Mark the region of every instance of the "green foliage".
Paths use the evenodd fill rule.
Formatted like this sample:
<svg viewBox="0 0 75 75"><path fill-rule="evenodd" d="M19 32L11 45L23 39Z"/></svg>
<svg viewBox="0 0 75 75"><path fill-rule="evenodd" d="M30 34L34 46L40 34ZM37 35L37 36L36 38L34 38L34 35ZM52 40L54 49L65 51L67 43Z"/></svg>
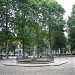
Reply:
<svg viewBox="0 0 75 75"><path fill-rule="evenodd" d="M12 42L15 42L16 41L21 43L23 50L23 54L26 50L26 52L30 52L30 50L33 51L31 48L33 48L36 44L37 46L37 50L41 49L40 50L41 53L43 51L43 47L44 47L49 44L51 44L51 47L54 48L54 47L57 48L61 47L62 48L64 46L65 42L64 34L62 34L64 25L63 15L65 11L64 10L61 5L60 5L54 0L10 0L4 1L6 0L0 0L1 4L0 5L1 6L0 9L1 18L0 18L1 20L0 21L1 29L3 29L5 30L0 32L2 32L0 36L0 40L2 40L2 41L6 39L10 49L13 50L11 47L13 46L13 43ZM4 36L5 36L4 38L1 37ZM6 36L7 36L7 38L5 38ZM57 40L60 39L59 41ZM10 43L12 44L11 46ZM59 36L58 34L59 32ZM47 27L49 28L46 28ZM2 34L3 32L3 35Z"/></svg>
<svg viewBox="0 0 75 75"><path fill-rule="evenodd" d="M66 37L63 35L65 34L59 31L55 31L51 34L53 34L52 37L52 41L53 39L52 44L52 48L56 50L59 50L57 49L61 48L59 49L64 48L66 47Z"/></svg>
<svg viewBox="0 0 75 75"><path fill-rule="evenodd" d="M69 30L69 42L71 47L71 51L73 51L75 48L75 5L73 5L71 16L69 18L67 22Z"/></svg>

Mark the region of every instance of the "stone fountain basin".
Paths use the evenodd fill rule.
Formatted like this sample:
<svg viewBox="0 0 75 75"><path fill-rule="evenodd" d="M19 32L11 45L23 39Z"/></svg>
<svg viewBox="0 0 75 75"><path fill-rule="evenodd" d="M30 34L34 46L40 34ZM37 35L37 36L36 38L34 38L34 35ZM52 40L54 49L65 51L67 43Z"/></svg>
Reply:
<svg viewBox="0 0 75 75"><path fill-rule="evenodd" d="M37 63L41 64L45 64L54 62L54 57L44 57L38 58L34 57L36 58L30 57L26 57L28 58L19 58L17 59L17 63L25 64L26 63L39 64Z"/></svg>

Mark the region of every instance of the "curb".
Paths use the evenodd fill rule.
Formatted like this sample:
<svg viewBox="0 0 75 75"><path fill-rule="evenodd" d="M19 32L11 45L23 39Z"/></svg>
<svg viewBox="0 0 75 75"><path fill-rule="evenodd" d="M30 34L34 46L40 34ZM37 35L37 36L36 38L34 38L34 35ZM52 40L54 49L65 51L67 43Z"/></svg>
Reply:
<svg viewBox="0 0 75 75"><path fill-rule="evenodd" d="M5 63L2 65L8 66L12 66L25 67L38 67L51 66L59 66L67 63L69 62L63 62L61 63L55 63L43 64L22 64L10 63Z"/></svg>

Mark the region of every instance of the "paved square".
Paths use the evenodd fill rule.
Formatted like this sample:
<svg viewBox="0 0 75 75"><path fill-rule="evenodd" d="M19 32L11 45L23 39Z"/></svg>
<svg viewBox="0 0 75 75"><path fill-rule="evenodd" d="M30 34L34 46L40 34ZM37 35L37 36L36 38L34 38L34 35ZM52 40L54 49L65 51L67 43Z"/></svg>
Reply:
<svg viewBox="0 0 75 75"><path fill-rule="evenodd" d="M60 57L55 60L64 60L68 61L68 63L58 66L50 66L36 67L26 67L12 66L6 66L2 64L4 63L9 60L0 60L0 75L75 75L75 57ZM10 59L9 61L11 61Z"/></svg>

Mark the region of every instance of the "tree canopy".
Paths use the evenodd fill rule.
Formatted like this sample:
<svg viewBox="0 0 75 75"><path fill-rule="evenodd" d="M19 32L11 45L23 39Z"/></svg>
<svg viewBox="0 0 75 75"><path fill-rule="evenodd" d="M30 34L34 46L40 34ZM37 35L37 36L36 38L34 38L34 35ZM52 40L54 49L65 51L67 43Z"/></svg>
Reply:
<svg viewBox="0 0 75 75"><path fill-rule="evenodd" d="M67 22L69 30L69 41L71 48L71 53L74 49L75 51L75 5L73 5L72 10L71 16L69 16L69 18Z"/></svg>
<svg viewBox="0 0 75 75"><path fill-rule="evenodd" d="M66 43L65 40L66 40L63 33L64 32L63 30L65 22L63 18L63 16L65 12L64 8L54 0L39 0L41 1L37 0L9 0L3 1L5 0L0 0L0 7L1 5L0 10L0 29L1 27L0 35L0 39L3 43L6 42L6 47L7 55L8 57L8 48L13 47L10 45L8 44L12 43L12 46L15 41L16 42L20 42L21 44L21 46L23 50L23 56L25 51L26 52L27 52L31 50L32 53L31 47L32 48L34 48L35 44L37 47L37 55L39 55L39 53L43 51L43 47L49 47L49 49L58 49L64 47L65 47Z"/></svg>

